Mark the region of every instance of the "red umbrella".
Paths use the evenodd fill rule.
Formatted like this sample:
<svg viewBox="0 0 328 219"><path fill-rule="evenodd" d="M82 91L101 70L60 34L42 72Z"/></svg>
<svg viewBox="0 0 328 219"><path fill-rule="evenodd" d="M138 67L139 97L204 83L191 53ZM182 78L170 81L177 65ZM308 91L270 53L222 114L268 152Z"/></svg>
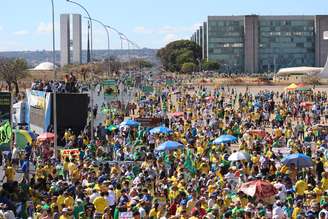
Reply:
<svg viewBox="0 0 328 219"><path fill-rule="evenodd" d="M261 180L253 180L255 181L250 181L242 184L240 188L240 192L241 191L247 195L258 198L266 198L274 195L278 193L276 188L269 182Z"/></svg>
<svg viewBox="0 0 328 219"><path fill-rule="evenodd" d="M44 133L38 136L37 139L37 140L42 141L50 140L54 140L54 134L52 133L45 132L47 133Z"/></svg>
<svg viewBox="0 0 328 219"><path fill-rule="evenodd" d="M176 112L169 114L173 117L179 117L184 115L184 112Z"/></svg>
<svg viewBox="0 0 328 219"><path fill-rule="evenodd" d="M299 105L306 108L312 107L313 103L314 102L303 102Z"/></svg>
<svg viewBox="0 0 328 219"><path fill-rule="evenodd" d="M214 100L214 97L213 96L209 96L204 99L206 100L210 100L208 101Z"/></svg>
<svg viewBox="0 0 328 219"><path fill-rule="evenodd" d="M251 135L258 136L264 138L266 135L266 131L264 130L250 130L247 132Z"/></svg>

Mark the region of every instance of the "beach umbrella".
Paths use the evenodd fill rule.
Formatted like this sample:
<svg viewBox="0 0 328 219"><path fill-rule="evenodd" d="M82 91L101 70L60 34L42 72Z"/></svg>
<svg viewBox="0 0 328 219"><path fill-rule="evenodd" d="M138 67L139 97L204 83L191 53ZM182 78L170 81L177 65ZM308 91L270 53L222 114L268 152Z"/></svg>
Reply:
<svg viewBox="0 0 328 219"><path fill-rule="evenodd" d="M253 180L255 181L250 181L242 184L239 190L249 196L259 198L265 198L273 196L276 194L277 194L277 189L269 182L262 180Z"/></svg>
<svg viewBox="0 0 328 219"><path fill-rule="evenodd" d="M247 152L243 151L237 151L239 152L232 153L228 158L229 161L235 161L246 160L250 160L250 156Z"/></svg>
<svg viewBox="0 0 328 219"><path fill-rule="evenodd" d="M179 117L184 115L184 112L176 112L169 114L173 117Z"/></svg>
<svg viewBox="0 0 328 219"><path fill-rule="evenodd" d="M294 83L291 84L285 88L286 90L291 91L296 89L299 87Z"/></svg>
<svg viewBox="0 0 328 219"><path fill-rule="evenodd" d="M174 141L167 141L163 143L156 148L155 147L155 151L165 151L174 150L179 148L183 148L184 146L184 145L178 142Z"/></svg>
<svg viewBox="0 0 328 219"><path fill-rule="evenodd" d="M160 127L156 127L154 128L149 131L151 135L152 134L168 134L172 132L172 130L168 128L163 126L158 126Z"/></svg>
<svg viewBox="0 0 328 219"><path fill-rule="evenodd" d="M15 140L16 146L19 148L23 148L21 149L25 148L25 147L28 143L31 144L32 144L32 138L29 132L25 130L16 130L14 131L15 135Z"/></svg>
<svg viewBox="0 0 328 219"><path fill-rule="evenodd" d="M248 133L253 136L257 136L263 138L266 136L266 131L264 130L249 130Z"/></svg>
<svg viewBox="0 0 328 219"><path fill-rule="evenodd" d="M117 126L112 124L113 125L109 125L108 127L105 128L109 131L114 131L119 128Z"/></svg>
<svg viewBox="0 0 328 219"><path fill-rule="evenodd" d="M298 87L299 88L305 87L305 84L304 83L300 83L297 85Z"/></svg>
<svg viewBox="0 0 328 219"><path fill-rule="evenodd" d="M296 164L294 165L298 168L310 167L314 165L313 164L312 159L308 156L304 154L300 153L297 153L288 155L284 158L283 158L281 162L288 167L292 165L290 164Z"/></svg>
<svg viewBox="0 0 328 219"><path fill-rule="evenodd" d="M126 126L133 127L137 127L141 124L140 123L136 121L131 119L128 119L124 121L120 124L120 127Z"/></svg>
<svg viewBox="0 0 328 219"><path fill-rule="evenodd" d="M39 141L54 140L54 134L52 133L47 132L45 133L44 133L38 136L37 139Z"/></svg>
<svg viewBox="0 0 328 219"><path fill-rule="evenodd" d="M308 108L313 106L313 102L302 102L301 101L300 106L307 108Z"/></svg>
<svg viewBox="0 0 328 219"><path fill-rule="evenodd" d="M221 135L220 137L216 138L213 142L213 144L216 144L229 143L237 141L237 138L231 135Z"/></svg>
<svg viewBox="0 0 328 219"><path fill-rule="evenodd" d="M214 97L213 96L209 96L204 99L210 101L214 100Z"/></svg>

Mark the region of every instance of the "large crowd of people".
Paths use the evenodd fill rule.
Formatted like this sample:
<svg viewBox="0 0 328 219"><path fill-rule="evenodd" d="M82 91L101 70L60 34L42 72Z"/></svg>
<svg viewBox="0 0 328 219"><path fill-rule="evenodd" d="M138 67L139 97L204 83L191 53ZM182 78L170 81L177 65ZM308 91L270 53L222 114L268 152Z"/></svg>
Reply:
<svg viewBox="0 0 328 219"><path fill-rule="evenodd" d="M71 73L69 75L65 75L64 79L63 81L51 80L52 81L37 80L32 83L31 88L33 90L48 92L52 92L69 93L75 93L79 92L79 85L75 76Z"/></svg>
<svg viewBox="0 0 328 219"><path fill-rule="evenodd" d="M235 219L268 218L278 219L321 218L328 218L328 116L327 91L302 87L301 89L274 91L270 90L254 91L226 86L204 86L197 83L184 84L182 80L170 86L154 82L154 92L147 96L138 91L128 112L123 112L113 104L104 104L100 111L106 115L104 121L96 126L94 142L88 132L74 134L68 129L62 137L66 144L63 150L75 151L67 154L60 153L54 154L51 141L34 141L20 153L14 145L9 154L1 153L0 158L4 171L3 183L0 193L0 218L73 219L99 218L104 219L134 218L165 219L212 219L231 218ZM134 116L163 118L157 132L147 125L133 120ZM45 89L46 85L35 84L36 89ZM129 121L125 118L128 114L133 115ZM165 148L167 141L177 146L169 145Z"/></svg>

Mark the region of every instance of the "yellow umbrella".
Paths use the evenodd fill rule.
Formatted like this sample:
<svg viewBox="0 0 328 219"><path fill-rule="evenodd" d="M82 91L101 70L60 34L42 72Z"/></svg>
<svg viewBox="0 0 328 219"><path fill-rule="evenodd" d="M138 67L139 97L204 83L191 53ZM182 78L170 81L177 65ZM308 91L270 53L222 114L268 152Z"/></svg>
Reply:
<svg viewBox="0 0 328 219"><path fill-rule="evenodd" d="M284 88L289 91L294 90L299 87L294 83L290 84L288 87Z"/></svg>

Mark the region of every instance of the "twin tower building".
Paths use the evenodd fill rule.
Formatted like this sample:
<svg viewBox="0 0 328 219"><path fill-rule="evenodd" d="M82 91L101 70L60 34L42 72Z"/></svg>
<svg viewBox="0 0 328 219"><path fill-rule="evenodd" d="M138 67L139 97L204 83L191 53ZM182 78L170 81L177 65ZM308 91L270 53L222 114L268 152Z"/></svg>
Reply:
<svg viewBox="0 0 328 219"><path fill-rule="evenodd" d="M71 64L81 64L82 60L82 34L81 15L79 14L61 14L60 17L60 64L62 68L66 65ZM72 27L72 32L70 31L71 29L71 25ZM71 24L71 19L72 20L72 26ZM71 36L72 34L72 38L71 40Z"/></svg>

